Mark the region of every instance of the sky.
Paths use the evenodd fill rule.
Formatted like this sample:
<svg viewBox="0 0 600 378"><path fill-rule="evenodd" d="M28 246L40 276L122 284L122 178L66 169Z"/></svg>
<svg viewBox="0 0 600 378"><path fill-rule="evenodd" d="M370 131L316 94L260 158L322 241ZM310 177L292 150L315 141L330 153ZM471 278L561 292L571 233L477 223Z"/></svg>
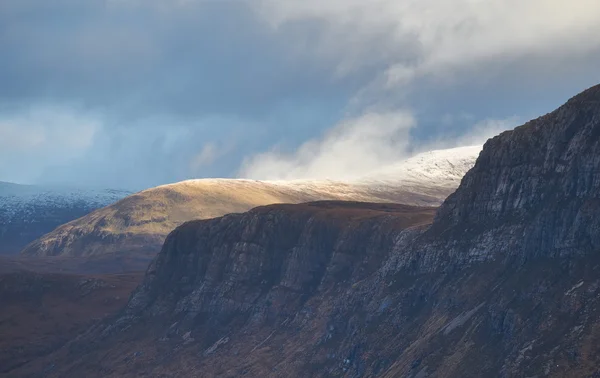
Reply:
<svg viewBox="0 0 600 378"><path fill-rule="evenodd" d="M261 179L327 178L342 179L359 176L424 150L483 143L487 138L552 110L580 91L600 82L600 26L600 1L591 0L323 0L1 0L0 9L0 181L116 188L136 190L191 178L230 177Z"/></svg>

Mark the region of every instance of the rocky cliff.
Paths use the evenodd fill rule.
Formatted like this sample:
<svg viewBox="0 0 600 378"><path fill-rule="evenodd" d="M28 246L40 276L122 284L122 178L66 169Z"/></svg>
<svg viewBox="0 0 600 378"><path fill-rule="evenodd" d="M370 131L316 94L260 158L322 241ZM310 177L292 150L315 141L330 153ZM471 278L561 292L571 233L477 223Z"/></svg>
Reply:
<svg viewBox="0 0 600 378"><path fill-rule="evenodd" d="M427 270L428 259L449 254L455 263L496 259L507 261L511 259L526 261L536 257L554 257L581 256L597 252L600 248L600 140L600 86L595 86L572 98L557 110L489 140L485 145L474 168L465 176L459 189L445 201L437 215L435 223L422 238L429 245L427 254L421 253L417 261Z"/></svg>
<svg viewBox="0 0 600 378"><path fill-rule="evenodd" d="M600 234L597 212L600 196L600 86L581 93L556 111L488 141L476 163L456 192L441 206L431 226L425 225L433 215L432 208L331 202L300 205L277 205L215 219L186 223L172 232L125 309L118 316L94 328L50 357L23 368L19 375L34 375L53 362L55 376L258 376L419 377L600 377Z"/></svg>

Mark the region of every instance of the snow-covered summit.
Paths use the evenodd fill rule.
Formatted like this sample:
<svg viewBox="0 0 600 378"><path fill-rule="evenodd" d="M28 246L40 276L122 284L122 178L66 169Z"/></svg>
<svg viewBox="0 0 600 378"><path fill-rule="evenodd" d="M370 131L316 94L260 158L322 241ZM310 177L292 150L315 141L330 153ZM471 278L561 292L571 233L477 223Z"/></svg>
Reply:
<svg viewBox="0 0 600 378"><path fill-rule="evenodd" d="M72 188L64 187L51 187L32 185L23 185L4 182L0 182L0 214L5 217L10 217L22 211L32 211L33 208L40 207L72 207L76 206L94 209L109 205L125 197L131 193L126 191L109 189L105 190Z"/></svg>
<svg viewBox="0 0 600 378"><path fill-rule="evenodd" d="M385 167L361 178L358 182L368 185L374 183L382 183L404 185L431 185L449 187L457 187L465 173L472 168L482 148L481 146L466 146L457 148L429 151L420 153L403 161Z"/></svg>
<svg viewBox="0 0 600 378"><path fill-rule="evenodd" d="M63 224L83 216L94 210L107 206L125 197L131 193L119 190L102 190L16 184L4 182L0 182L0 254L15 253L29 242Z"/></svg>

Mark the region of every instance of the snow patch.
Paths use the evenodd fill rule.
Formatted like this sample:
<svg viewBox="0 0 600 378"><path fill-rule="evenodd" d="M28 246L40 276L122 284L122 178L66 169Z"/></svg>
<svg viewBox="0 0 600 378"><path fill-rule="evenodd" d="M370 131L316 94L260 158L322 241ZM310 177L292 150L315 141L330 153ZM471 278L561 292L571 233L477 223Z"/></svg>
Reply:
<svg viewBox="0 0 600 378"><path fill-rule="evenodd" d="M37 215L40 208L67 208L79 207L92 210L109 205L125 197L132 193L119 190L92 190L24 185L0 182L0 216L2 216L4 222L10 223L17 218L22 222Z"/></svg>

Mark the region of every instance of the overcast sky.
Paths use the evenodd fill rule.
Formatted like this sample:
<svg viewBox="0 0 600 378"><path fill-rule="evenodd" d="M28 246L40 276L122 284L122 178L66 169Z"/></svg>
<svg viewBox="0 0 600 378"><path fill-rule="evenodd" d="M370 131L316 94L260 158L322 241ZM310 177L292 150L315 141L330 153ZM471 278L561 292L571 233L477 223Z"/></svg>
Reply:
<svg viewBox="0 0 600 378"><path fill-rule="evenodd" d="M600 1L594 0L257 0L1 0L0 9L0 180L27 183L46 183L139 189L190 178L213 177L244 177L261 179L319 177L342 178L363 174L421 150L481 143L488 137L554 109L576 93L600 82Z"/></svg>

